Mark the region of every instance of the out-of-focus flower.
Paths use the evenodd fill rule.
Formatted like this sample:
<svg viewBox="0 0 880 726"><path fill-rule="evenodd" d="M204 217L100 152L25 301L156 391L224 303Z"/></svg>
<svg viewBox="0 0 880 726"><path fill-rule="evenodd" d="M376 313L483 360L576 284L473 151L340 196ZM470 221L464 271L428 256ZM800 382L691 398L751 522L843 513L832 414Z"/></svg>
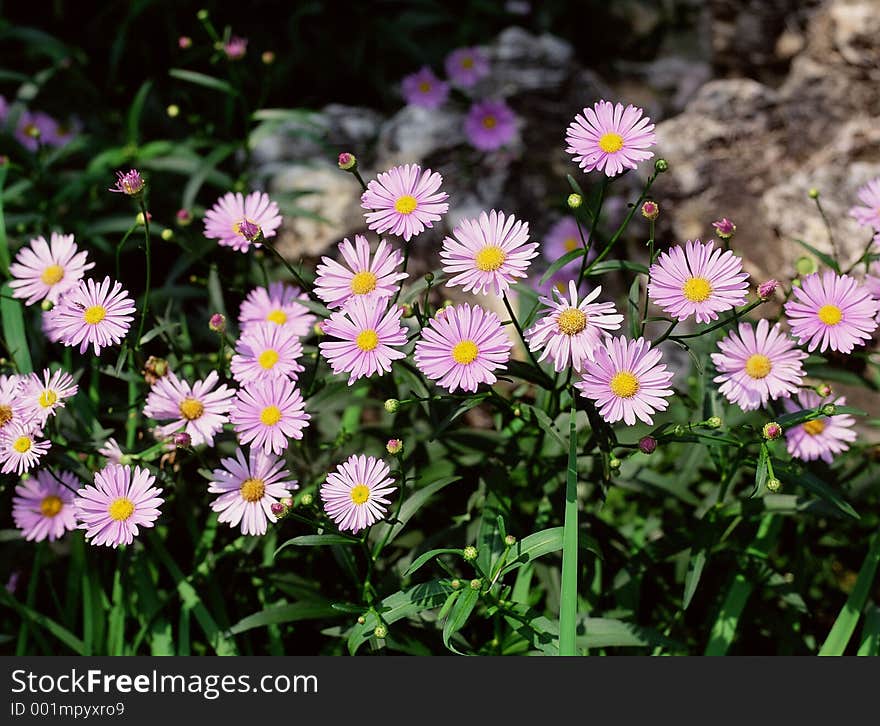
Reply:
<svg viewBox="0 0 880 726"><path fill-rule="evenodd" d="M489 74L489 61L485 51L478 47L463 47L455 50L448 54L445 60L444 65L447 75L454 85L464 88L469 88L475 85Z"/></svg>
<svg viewBox="0 0 880 726"><path fill-rule="evenodd" d="M465 118L464 125L464 130L470 144L480 151L492 151L500 148L512 142L517 132L516 116L507 104L498 100L486 100L474 103Z"/></svg>
<svg viewBox="0 0 880 726"><path fill-rule="evenodd" d="M401 90L407 104L433 110L438 108L447 100L449 93L449 84L439 79L429 67L425 66L417 72L406 76L401 83Z"/></svg>

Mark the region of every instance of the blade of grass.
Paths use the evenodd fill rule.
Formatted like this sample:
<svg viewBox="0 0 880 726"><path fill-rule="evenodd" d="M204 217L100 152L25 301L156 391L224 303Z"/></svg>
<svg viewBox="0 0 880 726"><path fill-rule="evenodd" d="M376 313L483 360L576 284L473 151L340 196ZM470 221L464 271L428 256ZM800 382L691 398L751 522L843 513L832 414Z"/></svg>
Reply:
<svg viewBox="0 0 880 726"><path fill-rule="evenodd" d="M78 655L83 655L85 648L84 643L56 621L37 611L32 607L20 603L4 589L0 589L0 603L15 610L23 619L23 629L28 622L37 625L43 628ZM26 646L26 639L22 642Z"/></svg>
<svg viewBox="0 0 880 726"><path fill-rule="evenodd" d="M871 539L868 552L860 570L855 584L819 652L819 656L843 655L856 627L861 613L864 608L870 593L880 561L880 532L876 532Z"/></svg>
<svg viewBox="0 0 880 726"><path fill-rule="evenodd" d="M874 606L867 612L862 635L862 640L858 650L857 655L862 656L880 656L880 607Z"/></svg>
<svg viewBox="0 0 880 726"><path fill-rule="evenodd" d="M576 655L578 547L577 458L576 403L573 396L571 406L569 440L569 450L566 481L566 498L564 520L562 566L559 626L559 655L570 656Z"/></svg>

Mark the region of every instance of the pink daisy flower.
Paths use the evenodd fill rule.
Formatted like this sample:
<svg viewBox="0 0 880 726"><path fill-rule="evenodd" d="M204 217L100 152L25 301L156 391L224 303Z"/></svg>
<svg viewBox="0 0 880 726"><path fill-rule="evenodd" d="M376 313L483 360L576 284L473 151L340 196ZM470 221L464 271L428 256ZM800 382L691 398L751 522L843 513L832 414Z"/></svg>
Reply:
<svg viewBox="0 0 880 726"><path fill-rule="evenodd" d="M593 361L593 352L601 343L606 331L619 329L624 316L617 314L613 302L594 303L602 288L598 287L579 301L575 281L569 281L568 298L554 290L558 301L546 296L539 299L546 309L539 313L538 322L524 334L531 351L543 350L539 362L549 357L554 361L554 371L559 372L570 366L579 372L587 358Z"/></svg>
<svg viewBox="0 0 880 726"><path fill-rule="evenodd" d="M387 506L390 502L387 497L395 488L393 479L389 475L390 469L386 463L371 456L353 455L346 461L340 464L334 472L329 473L321 489L321 496L324 502L326 512L341 531L349 531L356 534L384 517Z"/></svg>
<svg viewBox="0 0 880 726"><path fill-rule="evenodd" d="M444 64L447 76L456 85L463 88L470 88L489 75L490 70L488 57L483 49L476 47L465 47L454 50L446 56Z"/></svg>
<svg viewBox="0 0 880 726"><path fill-rule="evenodd" d="M433 110L438 108L447 100L449 93L449 84L439 79L429 67L425 66L415 73L405 76L401 83L401 90L407 104Z"/></svg>
<svg viewBox="0 0 880 726"><path fill-rule="evenodd" d="M50 442L39 440L43 433L30 422L18 422L12 421L0 430L0 461L2 465L0 473L9 474L14 472L19 475L33 468L38 464L41 457L46 454L50 447Z"/></svg>
<svg viewBox="0 0 880 726"><path fill-rule="evenodd" d="M789 429L785 431L788 453L794 457L807 461L815 460L820 458L828 464L832 463L833 457L849 449L849 444L857 440L857 434L853 429L856 420L846 413L832 416L822 416ZM840 397L835 400L831 396L823 398L813 391L802 389L794 399L786 399L783 403L787 411L794 412L809 409L815 409L825 404L845 405L846 401L845 397Z"/></svg>
<svg viewBox="0 0 880 726"><path fill-rule="evenodd" d="M354 297L361 297L373 300L393 298L398 289L401 281L408 277L407 273L397 271L402 262L402 255L398 250L394 250L384 239L380 241L375 253L371 259L369 243L363 235L356 235L354 246L347 238L338 244L338 248L345 265L324 256L316 271L315 294L332 309L339 308L348 300Z"/></svg>
<svg viewBox="0 0 880 726"><path fill-rule="evenodd" d="M111 289L111 279L107 277L99 284L91 279L81 281L77 287L66 294L51 312L51 326L57 333L62 343L67 346L79 346L79 352L83 355L89 346L93 347L95 355L100 355L101 348L120 343L128 332L136 308L133 301L119 282L113 280Z"/></svg>
<svg viewBox="0 0 880 726"><path fill-rule="evenodd" d="M277 204L264 192L255 191L245 197L240 193L229 192L219 199L205 215L205 237L217 239L220 246L227 246L244 253L253 245L258 248L262 240L274 237L283 220Z"/></svg>
<svg viewBox="0 0 880 726"><path fill-rule="evenodd" d="M666 398L674 394L669 384L673 376L663 363L660 349L651 349L651 344L643 338L628 341L623 335L615 338L607 337L605 344L594 349L594 360L585 359L582 377L575 385L583 396L593 401L599 409L600 414L607 423L614 423L622 419L627 425L634 425L637 418L649 425L653 424L652 413L663 411L669 406Z"/></svg>
<svg viewBox="0 0 880 726"><path fill-rule="evenodd" d="M334 374L349 373L349 386L360 378L391 372L392 361L406 357L404 353L394 348L405 345L407 341L406 331L400 323L402 312L400 306L393 306L388 310L386 301L368 300L357 296L349 301L344 310L334 313L323 325L323 331L328 336L340 339L333 341L322 341L319 345L320 352L329 363Z"/></svg>
<svg viewBox="0 0 880 726"><path fill-rule="evenodd" d="M439 190L442 182L441 175L428 169L423 172L418 164L394 167L377 175L376 179L370 181L361 199L361 205L366 211L365 218L370 229L380 234L388 231L408 241L426 228L430 228L448 211L447 194Z"/></svg>
<svg viewBox="0 0 880 726"><path fill-rule="evenodd" d="M653 125L648 117L644 117L642 109L629 105L624 109L623 105L602 100L596 103L592 109L584 108L583 115L578 114L567 130L566 141L568 145L567 151L585 172L596 170L603 171L609 177L616 176L627 168L636 169L638 163L653 157L653 152L647 150L657 141Z"/></svg>
<svg viewBox="0 0 880 726"><path fill-rule="evenodd" d="M280 455L287 449L290 438L301 440L311 417L304 410L305 405L302 395L293 382L285 378L279 378L255 382L237 392L235 403L230 416L240 443L262 448L265 453Z"/></svg>
<svg viewBox="0 0 880 726"><path fill-rule="evenodd" d="M65 532L77 529L77 524L74 503L74 492L78 486L78 479L70 472L61 472L54 474L44 469L36 472L27 480L17 484L12 502L12 514L15 524L26 540L39 542L45 540L54 541L63 536Z"/></svg>
<svg viewBox="0 0 880 726"><path fill-rule="evenodd" d="M650 268L650 283L648 289L650 299L664 311L678 320L683 320L694 314L698 323L704 323L718 319L718 313L745 303L748 289L748 274L742 271L742 261L731 252L714 248L714 240L705 245L698 241L687 240L685 247L676 246L660 254L656 262Z"/></svg>
<svg viewBox="0 0 880 726"><path fill-rule="evenodd" d="M167 374L154 383L147 397L143 415L158 421L171 419L171 423L157 428L157 438L164 438L181 430L190 436L193 446L204 444L213 445L214 436L221 431L227 421L235 391L224 385L217 386L219 374L212 370L205 379L191 384L178 378L170 369Z"/></svg>
<svg viewBox="0 0 880 726"><path fill-rule="evenodd" d="M265 454L259 449L251 449L246 460L241 448L237 448L234 458L223 458L220 463L223 468L214 470L208 491L220 495L211 504L212 510L219 513L218 522L227 523L232 527L240 526L243 535L262 535L266 533L268 522L276 522L277 518L271 511L271 506L287 495L289 490L298 488L295 481L285 480L291 475L284 468L283 460L272 455Z"/></svg>
<svg viewBox="0 0 880 726"><path fill-rule="evenodd" d="M55 414L58 409L65 406L65 400L75 395L79 389L71 375L63 370L57 370L53 373L48 369L44 369L42 380L37 373L30 374L23 383L20 395L27 410L39 427L43 427L50 416Z"/></svg>
<svg viewBox="0 0 880 726"><path fill-rule="evenodd" d="M880 177L870 181L858 190L858 197L864 206L855 206L850 209L850 215L855 218L860 225L871 227L876 230L880 230Z"/></svg>
<svg viewBox="0 0 880 726"><path fill-rule="evenodd" d="M880 303L872 297L866 288L858 284L857 280L847 275L837 275L829 270L822 273L814 273L804 278L799 286L793 287L793 298L784 305L785 314L793 334L801 345L806 344L809 352L818 348L823 353L827 348L844 353L850 353L856 345L863 346L877 327L877 316L880 311Z"/></svg>
<svg viewBox="0 0 880 726"><path fill-rule="evenodd" d="M485 100L476 102L472 105L464 121L464 130L470 145L481 151L492 151L500 148L512 142L517 132L516 116L510 107L502 101Z"/></svg>
<svg viewBox="0 0 880 726"><path fill-rule="evenodd" d="M795 347L794 341L783 333L778 323L771 328L767 319L761 319L755 328L749 323L743 322L718 343L719 352L710 354L718 374L713 380L720 385L719 390L729 401L738 405L745 411L755 410L766 405L768 400L788 397L797 391L805 374L801 363L808 355Z"/></svg>
<svg viewBox="0 0 880 726"><path fill-rule="evenodd" d="M493 210L488 214L482 211L478 219L464 219L453 231L454 237L445 237L440 255L443 262L443 270L451 276L445 285L450 286L462 285L464 292L472 291L486 295L492 290L499 295L505 292L516 278L526 278L531 259L538 255L538 243L527 243L529 236L528 223L516 220L514 216Z"/></svg>
<svg viewBox="0 0 880 726"><path fill-rule="evenodd" d="M305 293L301 293L300 289L281 282L272 282L268 288L260 287L252 289L240 307L239 322L242 332L248 332L263 323L270 323L290 329L296 336L303 337L310 333L317 318L300 301L309 299Z"/></svg>
<svg viewBox="0 0 880 726"><path fill-rule="evenodd" d="M85 538L93 545L116 547L131 544L139 532L139 527L152 528L160 513L159 507L163 502L160 489L154 486L156 479L146 468L108 464L105 468L95 474L94 483L79 490L74 503L80 523L80 528L86 530Z"/></svg>
<svg viewBox="0 0 880 726"><path fill-rule="evenodd" d="M572 251L583 247L583 243L577 222L573 217L567 216L559 219L550 229L544 237L541 250L546 260L551 263L555 262L560 258ZM569 275L578 272L583 261L581 257L576 259L559 269L559 274L567 270ZM588 264L597 254L592 245L587 257ZM584 237L588 236L586 231Z"/></svg>
<svg viewBox="0 0 880 726"><path fill-rule="evenodd" d="M421 336L415 347L414 358L419 369L430 379L437 381L437 385L453 393L458 389L475 392L481 383L493 384L497 380L494 371L499 369L503 370L510 356L511 342L496 315L481 308L465 303L461 305L446 307L442 316L435 317L421 332Z"/></svg>
<svg viewBox="0 0 880 726"><path fill-rule="evenodd" d="M85 271L94 267L94 263L87 263L87 251L79 252L74 240L74 235L63 235L53 232L49 243L41 236L31 240L29 246L21 248L9 268L12 279L10 283L14 297L25 299L25 305L31 305L43 299L56 305L61 295L77 286Z"/></svg>
<svg viewBox="0 0 880 726"><path fill-rule="evenodd" d="M20 393L26 377L15 375L10 376L0 375L0 435L10 423L25 423L30 417Z"/></svg>
<svg viewBox="0 0 880 726"><path fill-rule="evenodd" d="M233 377L243 386L257 380L284 377L295 380L304 369L297 359L303 354L302 346L297 335L290 329L272 324L262 324L241 335L236 344L236 351L231 360L230 366Z"/></svg>

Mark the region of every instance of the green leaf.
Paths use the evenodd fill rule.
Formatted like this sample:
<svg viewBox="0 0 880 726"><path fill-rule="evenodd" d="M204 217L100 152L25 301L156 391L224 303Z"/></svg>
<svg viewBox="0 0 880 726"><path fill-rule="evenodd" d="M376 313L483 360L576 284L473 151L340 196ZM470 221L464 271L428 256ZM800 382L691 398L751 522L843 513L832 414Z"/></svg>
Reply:
<svg viewBox="0 0 880 726"><path fill-rule="evenodd" d="M653 629L616 619L581 617L579 621L579 629L584 632L577 637L578 648L589 649L615 647L634 647L661 646L673 651L683 651L685 646L664 636Z"/></svg>
<svg viewBox="0 0 880 726"><path fill-rule="evenodd" d="M509 551L506 566L501 570L502 574L512 571L544 555L561 550L563 546L564 527L553 527L530 535L518 541ZM598 544L583 532L579 532L578 541L578 549L590 551L600 557Z"/></svg>
<svg viewBox="0 0 880 726"><path fill-rule="evenodd" d="M442 554L453 554L462 555L463 549L439 548L441 549L433 549L424 553L415 559L402 575L409 576L413 574L424 565L438 556Z"/></svg>
<svg viewBox="0 0 880 726"><path fill-rule="evenodd" d="M622 270L644 274L648 274L648 267L642 264L628 261L629 260L619 260L613 259L598 262L587 272L587 277L598 276L614 271Z"/></svg>
<svg viewBox="0 0 880 726"><path fill-rule="evenodd" d="M450 476L438 480L416 490L408 496L402 505L395 524L385 522L373 526L370 533L370 540L377 544L383 540L388 532L386 544L394 540L400 533L412 517L437 493L448 485L460 480L461 476Z"/></svg>
<svg viewBox="0 0 880 726"><path fill-rule="evenodd" d="M862 636L862 639L858 650L857 655L862 656L880 656L880 607L874 606L867 610Z"/></svg>
<svg viewBox="0 0 880 726"><path fill-rule="evenodd" d="M860 519L859 515L847 501L834 489L805 468L792 469L785 463L774 458L772 464L777 477L785 483L794 486L800 485L831 504L840 512L854 519Z"/></svg>
<svg viewBox="0 0 880 726"><path fill-rule="evenodd" d="M32 363L26 336L23 312L23 307L20 301L11 298L12 289L7 282L0 290L0 319L2 323L2 329L6 344L20 374L27 374L33 371Z"/></svg>
<svg viewBox="0 0 880 726"><path fill-rule="evenodd" d="M776 420L784 429L792 427L814 419L826 417L821 411L821 407L814 409L807 409L786 414L779 417ZM849 406L842 406L835 405L832 416L846 414L858 416L868 416L867 412L857 408Z"/></svg>
<svg viewBox="0 0 880 726"><path fill-rule="evenodd" d="M867 555L861 567L855 584L819 652L820 656L843 655L856 627L860 614L864 608L872 588L880 559L880 532L875 532L871 539Z"/></svg>
<svg viewBox="0 0 880 726"><path fill-rule="evenodd" d="M766 483L769 477L768 463L770 459L769 451L766 442L761 442L760 449L755 472L755 487L754 494L764 493L766 487Z"/></svg>
<svg viewBox="0 0 880 726"><path fill-rule="evenodd" d="M552 263L542 277L539 283L542 285L548 281L556 272L575 260L583 256L584 254L584 249L580 247L567 253Z"/></svg>
<svg viewBox="0 0 880 726"><path fill-rule="evenodd" d="M383 599L378 607L384 623L390 625L404 618L412 617L425 610L438 607L447 599L448 595L454 591L448 581L439 579L416 585L405 590L397 592ZM365 622L355 626L349 634L348 647L350 654L354 655L362 644L371 637L379 621L375 613L370 612L365 615Z"/></svg>
<svg viewBox="0 0 880 726"><path fill-rule="evenodd" d="M540 428L548 434L564 449L568 447L568 441L564 438L559 430L546 412L542 409L538 407L525 404L521 404L521 408L531 411Z"/></svg>
<svg viewBox="0 0 880 726"><path fill-rule="evenodd" d="M450 638L464 626L471 615L479 599L480 591L469 586L455 602L444 624L443 633L443 642L446 647L454 652L459 653L455 648L450 645Z"/></svg>
<svg viewBox="0 0 880 726"><path fill-rule="evenodd" d="M172 68L169 72L170 76L181 80L224 93L230 96L237 96L238 92L227 82L217 78L201 73L184 69L176 68Z"/></svg>
<svg viewBox="0 0 880 726"><path fill-rule="evenodd" d="M357 539L339 534L318 534L314 535L304 535L295 537L286 541L275 550L275 557L282 550L289 546L320 546L343 545L356 545L361 542Z"/></svg>
<svg viewBox="0 0 880 726"><path fill-rule="evenodd" d="M339 617L341 613L331 605L327 603L302 601L293 603L271 606L243 618L235 624L226 632L230 635L236 635L255 628L284 623L306 620L313 620L334 617Z"/></svg>
<svg viewBox="0 0 880 726"><path fill-rule="evenodd" d="M8 275L9 266L11 261L5 222L4 205L4 189L6 177L9 165L4 163L0 168L0 272L4 277Z"/></svg>
<svg viewBox="0 0 880 726"><path fill-rule="evenodd" d="M559 613L559 654L563 656L576 656L576 621L578 601L578 539L577 460L578 448L576 424L576 403L574 398L571 403L569 433L569 451L566 472L565 505L562 538L562 564Z"/></svg>
<svg viewBox="0 0 880 726"><path fill-rule="evenodd" d="M128 142L131 144L137 144L139 139L139 134L140 122L144 106L148 95L152 87L152 80L147 80L142 84L135 97L130 107L127 120Z"/></svg>
<svg viewBox="0 0 880 726"><path fill-rule="evenodd" d="M547 385L547 378L544 373L530 364L521 361L513 360L509 360L506 364L507 372L511 375L526 381L543 387Z"/></svg>
<svg viewBox="0 0 880 726"><path fill-rule="evenodd" d="M837 262L829 255L820 251L811 245L800 239L795 239L794 241L816 256L818 258L827 266L839 274L841 271Z"/></svg>
<svg viewBox="0 0 880 726"><path fill-rule="evenodd" d="M23 618L30 622L43 628L69 648L79 655L85 655L85 646L83 642L69 631L54 620L30 607L19 602L4 589L0 589L0 603L14 610Z"/></svg>
<svg viewBox="0 0 880 726"><path fill-rule="evenodd" d="M695 593L707 560L707 550L701 549L690 557L688 569L685 577L683 598L682 603L682 609L686 610L689 606Z"/></svg>
<svg viewBox="0 0 880 726"><path fill-rule="evenodd" d="M630 333L631 337L635 339L639 337L640 331L639 309L640 295L640 278L636 275L630 287L627 300L628 304L629 323Z"/></svg>

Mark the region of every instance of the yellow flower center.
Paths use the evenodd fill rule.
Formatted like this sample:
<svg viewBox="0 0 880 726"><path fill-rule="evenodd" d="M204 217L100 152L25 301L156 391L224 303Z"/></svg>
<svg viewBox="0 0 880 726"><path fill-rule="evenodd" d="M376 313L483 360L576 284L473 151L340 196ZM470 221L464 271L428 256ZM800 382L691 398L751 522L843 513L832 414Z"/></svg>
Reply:
<svg viewBox="0 0 880 726"><path fill-rule="evenodd" d="M13 448L19 453L23 454L27 452L31 448L32 444L31 439L27 436L21 436L13 442Z"/></svg>
<svg viewBox="0 0 880 726"><path fill-rule="evenodd" d="M7 405L0 405L0 428L1 428L11 421L13 417L13 412L11 407Z"/></svg>
<svg viewBox="0 0 880 726"><path fill-rule="evenodd" d="M48 495L41 500L40 507L40 511L43 516L50 518L54 517L63 509L63 502L58 496L52 495Z"/></svg>
<svg viewBox="0 0 880 726"><path fill-rule="evenodd" d="M278 361L280 357L277 351L273 349L266 349L258 356L258 362L261 367L267 370L271 370Z"/></svg>
<svg viewBox="0 0 880 726"><path fill-rule="evenodd" d="M409 215L417 208L418 202L416 198L411 195L403 195L396 200L394 207L397 212L404 215Z"/></svg>
<svg viewBox="0 0 880 726"><path fill-rule="evenodd" d="M272 311L266 316L266 321L274 323L278 325L284 325L287 321L287 315L283 310L277 309Z"/></svg>
<svg viewBox="0 0 880 726"><path fill-rule="evenodd" d="M455 362L461 365L467 365L473 362L478 356L479 350L476 344L470 340L465 340L457 343L452 350L452 357Z"/></svg>
<svg viewBox="0 0 880 726"><path fill-rule="evenodd" d="M686 299L692 302L703 302L709 298L712 293L712 288L710 283L707 279L700 277L690 277L684 284L682 288L682 292Z"/></svg>
<svg viewBox="0 0 880 726"><path fill-rule="evenodd" d="M490 129L494 128L497 124L497 121L495 117L490 115L486 115L482 120L482 124L485 128Z"/></svg>
<svg viewBox="0 0 880 726"><path fill-rule="evenodd" d="M752 378L757 380L765 378L772 371L772 363L768 357L762 354L753 354L747 359L745 367L745 372Z"/></svg>
<svg viewBox="0 0 880 726"><path fill-rule="evenodd" d="M471 69L474 65L474 60L471 56L466 56L461 59L461 67L464 69Z"/></svg>
<svg viewBox="0 0 880 726"><path fill-rule="evenodd" d="M95 305L84 310L83 317L84 321L88 324L95 325L101 322L106 316L107 312L106 308L100 305Z"/></svg>
<svg viewBox="0 0 880 726"><path fill-rule="evenodd" d="M116 521L125 521L131 517L135 510L135 506L132 501L125 497L120 497L111 502L108 508L108 513L111 518Z"/></svg>
<svg viewBox="0 0 880 726"><path fill-rule="evenodd" d="M568 237L564 243L564 247L567 252L570 252L579 247L580 245L579 241L573 237Z"/></svg>
<svg viewBox="0 0 880 726"><path fill-rule="evenodd" d="M819 310L817 314L819 319L826 325L833 326L841 322L843 316L840 308L834 305L823 305Z"/></svg>
<svg viewBox="0 0 880 726"><path fill-rule="evenodd" d="M352 279L350 284L350 288L353 294L362 295L372 292L377 287L377 276L373 273L369 271L362 271L355 274Z"/></svg>
<svg viewBox="0 0 880 726"><path fill-rule="evenodd" d="M41 278L42 282L48 285L55 285L64 278L64 270L61 266L52 264L43 271Z"/></svg>
<svg viewBox="0 0 880 726"><path fill-rule="evenodd" d="M820 419L814 419L803 424L803 429L808 435L813 436L821 434L825 428L825 423Z"/></svg>
<svg viewBox="0 0 880 726"><path fill-rule="evenodd" d="M258 478L249 478L243 482L240 488L241 497L247 502L253 503L262 499L265 492L265 484L263 480Z"/></svg>
<svg viewBox="0 0 880 726"><path fill-rule="evenodd" d="M201 417L204 412L204 405L199 400L187 397L179 405L179 409L182 416L187 420L195 420Z"/></svg>
<svg viewBox="0 0 880 726"><path fill-rule="evenodd" d="M282 416L281 410L277 406L271 405L262 409L260 416L260 421L267 426L274 426L281 420Z"/></svg>
<svg viewBox="0 0 880 726"><path fill-rule="evenodd" d="M428 93L432 87L430 83L426 81L422 81L418 87L420 92L424 93Z"/></svg>
<svg viewBox="0 0 880 726"><path fill-rule="evenodd" d="M505 252L500 247L492 245L485 247L478 252L475 257L475 264L478 269L482 271L494 271L500 269L506 258Z"/></svg>
<svg viewBox="0 0 880 726"><path fill-rule="evenodd" d="M48 408L54 405L58 399L57 393L53 390L49 389L45 389L39 396L39 405L44 408Z"/></svg>
<svg viewBox="0 0 880 726"><path fill-rule="evenodd" d="M350 489L350 497L353 503L357 505L363 504L369 499L370 491L366 485L362 484L358 484Z"/></svg>
<svg viewBox="0 0 880 726"><path fill-rule="evenodd" d="M578 308L570 307L561 312L557 320L557 325L560 332L570 336L577 334L583 331L587 324L587 317L585 313Z"/></svg>
<svg viewBox="0 0 880 726"><path fill-rule="evenodd" d="M614 153L622 149L624 142L623 138L620 134L612 132L607 132L599 139L599 146L601 150L607 153Z"/></svg>
<svg viewBox="0 0 880 726"><path fill-rule="evenodd" d="M379 345L379 338L375 330L368 329L359 333L355 341L358 348L366 352L374 350Z"/></svg>
<svg viewBox="0 0 880 726"><path fill-rule="evenodd" d="M621 371L614 375L610 382L610 390L617 396L621 398L631 398L636 395L640 388L639 382L635 375L628 371Z"/></svg>

